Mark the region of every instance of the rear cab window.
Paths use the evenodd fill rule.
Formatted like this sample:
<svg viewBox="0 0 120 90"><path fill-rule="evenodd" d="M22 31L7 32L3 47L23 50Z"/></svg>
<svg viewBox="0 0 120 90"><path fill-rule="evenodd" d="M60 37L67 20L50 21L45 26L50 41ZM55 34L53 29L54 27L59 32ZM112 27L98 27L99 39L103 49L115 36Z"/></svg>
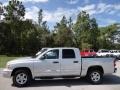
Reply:
<svg viewBox="0 0 120 90"><path fill-rule="evenodd" d="M62 58L65 59L70 58L68 59L72 58L70 59L75 58L75 53L73 49L63 49L62 52Z"/></svg>

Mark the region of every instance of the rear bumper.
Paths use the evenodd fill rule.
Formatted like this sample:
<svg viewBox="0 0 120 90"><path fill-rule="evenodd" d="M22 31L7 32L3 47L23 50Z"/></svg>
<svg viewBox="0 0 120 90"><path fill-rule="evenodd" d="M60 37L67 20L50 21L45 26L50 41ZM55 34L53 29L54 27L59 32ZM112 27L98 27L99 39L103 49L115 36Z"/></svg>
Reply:
<svg viewBox="0 0 120 90"><path fill-rule="evenodd" d="M4 69L2 73L3 77L8 78L12 77L11 76L12 70L6 69Z"/></svg>
<svg viewBox="0 0 120 90"><path fill-rule="evenodd" d="M118 72L117 71L117 68L114 68L114 73Z"/></svg>

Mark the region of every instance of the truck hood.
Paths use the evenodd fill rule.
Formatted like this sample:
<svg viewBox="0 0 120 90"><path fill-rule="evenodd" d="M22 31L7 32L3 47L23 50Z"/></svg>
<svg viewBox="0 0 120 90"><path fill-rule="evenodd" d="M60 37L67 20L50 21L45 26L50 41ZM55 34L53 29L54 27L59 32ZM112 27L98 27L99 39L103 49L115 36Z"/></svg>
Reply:
<svg viewBox="0 0 120 90"><path fill-rule="evenodd" d="M22 58L18 58L10 61L6 64L11 64L20 63L24 63L29 61L33 61L35 59L31 57L20 57Z"/></svg>

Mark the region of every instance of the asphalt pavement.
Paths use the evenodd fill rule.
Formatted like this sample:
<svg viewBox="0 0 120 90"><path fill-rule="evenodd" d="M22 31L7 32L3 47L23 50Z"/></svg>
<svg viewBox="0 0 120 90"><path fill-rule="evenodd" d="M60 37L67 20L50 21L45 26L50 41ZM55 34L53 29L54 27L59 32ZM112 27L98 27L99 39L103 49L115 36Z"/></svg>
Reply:
<svg viewBox="0 0 120 90"><path fill-rule="evenodd" d="M3 68L0 68L0 76L2 76L2 72Z"/></svg>
<svg viewBox="0 0 120 90"><path fill-rule="evenodd" d="M87 82L84 78L78 79L72 79L56 80L46 80L34 81L30 86L26 87L19 88L17 87L12 86L12 82L11 79L3 78L4 77L0 76L0 90L107 90L105 89L110 90L120 90L120 62L117 62L117 73L107 76L104 76L103 83L104 84L96 85L92 85L88 83Z"/></svg>

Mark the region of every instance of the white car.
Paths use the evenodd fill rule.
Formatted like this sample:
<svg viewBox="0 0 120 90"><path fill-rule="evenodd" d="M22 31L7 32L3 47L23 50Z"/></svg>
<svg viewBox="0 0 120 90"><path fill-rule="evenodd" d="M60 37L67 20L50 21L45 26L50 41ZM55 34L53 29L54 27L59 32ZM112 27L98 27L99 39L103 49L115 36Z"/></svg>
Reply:
<svg viewBox="0 0 120 90"><path fill-rule="evenodd" d="M110 54L111 54L109 50L104 49L100 49L96 54L98 56L110 56Z"/></svg>
<svg viewBox="0 0 120 90"><path fill-rule="evenodd" d="M120 57L120 50L110 50L110 52L111 54L110 53L111 56Z"/></svg>
<svg viewBox="0 0 120 90"><path fill-rule="evenodd" d="M93 84L98 84L102 83L103 75L108 75L114 73L116 70L115 65L115 59L113 58L92 58L81 58L79 49L77 48L48 48L48 49L41 53L37 55L35 56L37 57L22 58L16 59L8 62L5 69L3 71L3 76L8 78L12 77L13 83L13 85L20 87L22 87L28 85L31 81L32 79L36 80L45 78L46 77L53 77L51 78L58 77L63 77L63 78L68 76L75 77L84 77L86 76L89 82L90 82Z"/></svg>

